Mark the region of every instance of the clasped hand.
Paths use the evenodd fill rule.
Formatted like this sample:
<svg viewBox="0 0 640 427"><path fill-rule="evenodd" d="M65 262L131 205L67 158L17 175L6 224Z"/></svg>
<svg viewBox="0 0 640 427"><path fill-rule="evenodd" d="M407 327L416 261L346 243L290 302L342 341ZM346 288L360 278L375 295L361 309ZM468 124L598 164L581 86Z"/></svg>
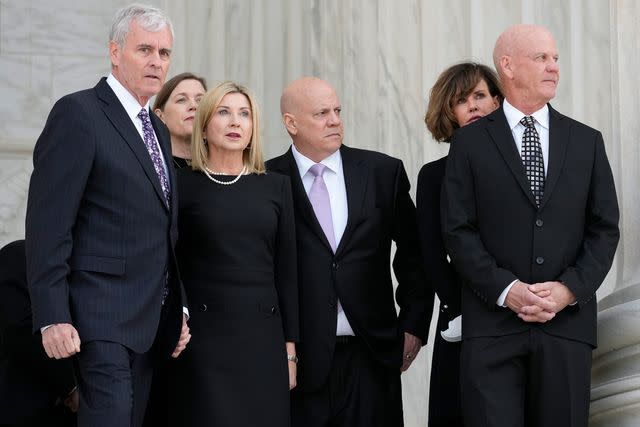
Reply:
<svg viewBox="0 0 640 427"><path fill-rule="evenodd" d="M518 281L510 288L504 303L521 318L524 322L535 322L544 323L554 318L556 314L575 301L575 297L571 291L562 283L557 281L553 281L531 284Z"/></svg>

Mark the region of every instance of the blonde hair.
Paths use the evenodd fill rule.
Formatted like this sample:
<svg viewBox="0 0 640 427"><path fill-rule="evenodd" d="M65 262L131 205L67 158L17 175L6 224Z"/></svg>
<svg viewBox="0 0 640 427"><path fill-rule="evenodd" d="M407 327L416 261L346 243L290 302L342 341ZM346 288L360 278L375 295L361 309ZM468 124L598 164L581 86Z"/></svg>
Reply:
<svg viewBox="0 0 640 427"><path fill-rule="evenodd" d="M196 112L194 127L191 143L191 166L193 170L199 170L204 172L207 164L208 154L208 147L204 140L204 133L206 127L225 95L233 93L240 93L246 97L250 105L253 126L251 139L248 146L243 153L243 161L248 173L263 174L265 169L260 131L260 116L258 106L253 95L246 87L230 81L225 81L206 93L201 100Z"/></svg>

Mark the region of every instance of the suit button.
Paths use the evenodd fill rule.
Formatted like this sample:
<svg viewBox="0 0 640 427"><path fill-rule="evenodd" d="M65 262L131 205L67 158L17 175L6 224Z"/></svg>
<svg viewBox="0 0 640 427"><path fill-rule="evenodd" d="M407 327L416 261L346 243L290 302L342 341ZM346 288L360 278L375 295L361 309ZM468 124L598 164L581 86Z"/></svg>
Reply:
<svg viewBox="0 0 640 427"><path fill-rule="evenodd" d="M337 270L339 268L339 264L337 262L333 262L332 264L332 268L335 270Z"/></svg>
<svg viewBox="0 0 640 427"><path fill-rule="evenodd" d="M270 311L272 315L276 314L277 309L276 308L275 306L272 306Z"/></svg>
<svg viewBox="0 0 640 427"><path fill-rule="evenodd" d="M542 227L544 223L545 222L541 219L537 219L535 223L537 227Z"/></svg>
<svg viewBox="0 0 640 427"><path fill-rule="evenodd" d="M201 304L200 309L200 311L205 312L209 309L208 308L206 304Z"/></svg>
<svg viewBox="0 0 640 427"><path fill-rule="evenodd" d="M537 257L536 260L535 260L538 265L542 265L544 262L544 258L542 257Z"/></svg>

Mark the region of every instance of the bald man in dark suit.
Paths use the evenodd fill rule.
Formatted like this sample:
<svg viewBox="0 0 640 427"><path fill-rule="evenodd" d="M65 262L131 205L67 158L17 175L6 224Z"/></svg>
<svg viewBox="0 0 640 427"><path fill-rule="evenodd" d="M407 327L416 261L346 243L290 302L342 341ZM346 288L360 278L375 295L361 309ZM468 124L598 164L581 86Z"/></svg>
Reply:
<svg viewBox="0 0 640 427"><path fill-rule="evenodd" d="M548 102L555 96L559 76L558 51L552 34L545 28L533 25L518 25L509 28L499 37L494 50L494 62L503 85L505 100L498 110L456 131L452 140L442 192L443 222L445 244L456 269L465 284L462 294L463 334L461 373L462 397L465 426L491 427L586 427L588 422L592 348L596 346L597 305L595 295L611 266L619 238L619 212L614 182L601 133L556 111Z"/></svg>

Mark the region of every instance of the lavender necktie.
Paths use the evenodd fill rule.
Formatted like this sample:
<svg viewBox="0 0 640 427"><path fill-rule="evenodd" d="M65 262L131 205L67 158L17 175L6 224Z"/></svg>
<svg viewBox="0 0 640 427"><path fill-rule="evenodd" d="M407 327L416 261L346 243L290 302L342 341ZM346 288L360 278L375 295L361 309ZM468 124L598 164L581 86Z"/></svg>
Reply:
<svg viewBox="0 0 640 427"><path fill-rule="evenodd" d="M312 205L317 219L329 242L334 253L336 249L335 238L329 194L323 176L326 166L322 164L315 164L310 169L311 174L314 176L314 180L309 191L309 199Z"/></svg>
<svg viewBox="0 0 640 427"><path fill-rule="evenodd" d="M168 179L166 172L153 129L148 112L144 107L137 116L142 121L143 129L143 140L152 161L155 170L160 182L167 206L170 206L170 197L171 197Z"/></svg>

